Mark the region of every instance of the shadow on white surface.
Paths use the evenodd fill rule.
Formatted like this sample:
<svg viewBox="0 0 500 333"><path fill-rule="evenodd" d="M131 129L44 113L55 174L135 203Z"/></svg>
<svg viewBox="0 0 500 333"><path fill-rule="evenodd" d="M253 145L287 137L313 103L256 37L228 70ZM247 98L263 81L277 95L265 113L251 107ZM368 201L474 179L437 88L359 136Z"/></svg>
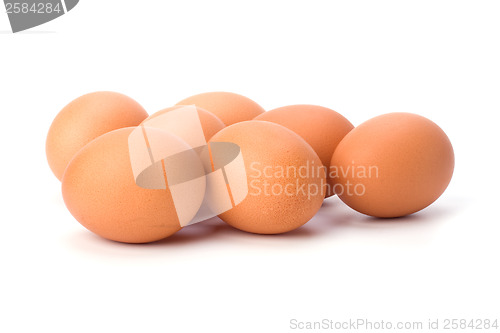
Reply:
<svg viewBox="0 0 500 333"><path fill-rule="evenodd" d="M403 226L413 224L434 224L440 221L451 217L457 214L467 206L467 201L463 198L450 198L449 200L433 204L420 211L410 215L394 218L378 218L360 214L358 218L353 223L352 227L373 228L392 228L396 226Z"/></svg>
<svg viewBox="0 0 500 333"><path fill-rule="evenodd" d="M404 237L410 237L410 229L425 238L433 230L428 230L439 226L440 222L444 221L456 214L464 207L463 200L449 200L438 205L431 206L420 212L406 217L387 219L380 219L367 216L356 212L346 206L337 198L331 198L326 201L313 219L300 228L284 234L272 235L262 235L243 232L228 225L217 217L186 227L175 234L163 240L157 242L144 244L128 244L110 241L93 234L82 227L79 231L71 234L63 240L66 244L77 251L99 256L104 255L134 257L143 257L156 253L162 256L168 256L180 249L184 251L200 251L200 247L204 249L214 246L226 249L245 248L249 249L262 247L282 249L287 247L308 246L315 244L320 240L325 241L342 241L344 237L351 239L355 237L372 237L373 232L380 233L386 233L385 238L395 234Z"/></svg>

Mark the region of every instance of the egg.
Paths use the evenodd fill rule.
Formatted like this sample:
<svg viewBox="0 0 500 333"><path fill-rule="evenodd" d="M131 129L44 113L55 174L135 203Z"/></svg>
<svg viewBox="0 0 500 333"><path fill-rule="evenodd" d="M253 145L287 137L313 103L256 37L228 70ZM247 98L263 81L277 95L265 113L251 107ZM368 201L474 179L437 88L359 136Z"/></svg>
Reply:
<svg viewBox="0 0 500 333"><path fill-rule="evenodd" d="M326 168L330 166L332 156L337 146L346 134L350 132L354 127L345 117L335 111L325 107L314 105L291 105L274 109L266 112L256 117L255 120L259 120L268 121L282 125L293 131L303 138L316 152ZM328 197L334 194L329 186L325 195Z"/></svg>
<svg viewBox="0 0 500 333"><path fill-rule="evenodd" d="M87 94L77 98L64 107L55 118L49 130L46 141L46 154L49 165L55 176L60 180L68 164L75 154L88 143L99 136L116 129L138 125L149 116L140 104L131 98L119 93L102 91Z"/></svg>
<svg viewBox="0 0 500 333"><path fill-rule="evenodd" d="M262 107L252 100L244 96L238 94L227 92L208 92L189 97L176 104L179 105L195 105L212 113L220 119L227 126L244 121L251 120L265 111Z"/></svg>
<svg viewBox="0 0 500 333"><path fill-rule="evenodd" d="M132 147L136 155L142 153L148 156L148 151L141 152L136 149L139 145L129 146L129 139L136 128L129 127L112 131L93 140L77 153L68 166L62 180L62 192L64 201L71 214L85 227L96 234L111 240L128 243L144 243L156 241L169 236L181 229L180 216L167 180L168 186L162 189L157 187L158 181L164 181L165 169L179 179L191 174L185 170L193 166L189 159L183 158L182 163L172 168L163 164L156 168L149 168L147 173L141 173L137 179L143 178L142 181L146 186L137 185L132 166ZM186 221L194 217L200 206L203 199L204 187L181 193L181 205ZM157 129L148 128L150 147L155 143L161 143L163 149L170 149L174 147L190 152L190 147L178 138L174 136ZM149 150L152 155L158 152ZM200 161L199 167L203 168Z"/></svg>
<svg viewBox="0 0 500 333"><path fill-rule="evenodd" d="M454 152L449 139L442 129L432 121L416 114L406 113L389 113L371 119L358 126L345 136L333 154L329 171L332 188L342 201L355 210L367 215L385 218L400 217L420 211L437 200L447 187L452 177L454 166Z"/></svg>
<svg viewBox="0 0 500 333"><path fill-rule="evenodd" d="M248 193L241 203L218 216L229 225L241 230L259 234L276 234L291 231L301 226L311 219L321 207L324 198L326 185L325 170L319 158L310 145L294 132L280 125L269 122L252 120L238 123L225 128L213 136L210 142L230 142L236 144L240 147L245 166L248 188Z"/></svg>
<svg viewBox="0 0 500 333"><path fill-rule="evenodd" d="M207 141L216 133L225 127L225 124L216 116L206 110L199 107L196 107L201 125L204 133L205 138ZM149 120L171 111L180 109L184 106L178 105L172 107L166 108L155 113L150 116L142 122L144 123Z"/></svg>

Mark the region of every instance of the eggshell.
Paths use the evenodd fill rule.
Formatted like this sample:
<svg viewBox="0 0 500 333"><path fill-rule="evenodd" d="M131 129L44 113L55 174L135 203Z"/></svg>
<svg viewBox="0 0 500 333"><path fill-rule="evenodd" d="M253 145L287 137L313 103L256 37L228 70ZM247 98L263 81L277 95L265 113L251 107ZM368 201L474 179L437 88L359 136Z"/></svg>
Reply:
<svg viewBox="0 0 500 333"><path fill-rule="evenodd" d="M335 111L325 107L314 105L290 105L268 111L256 117L255 120L259 120L268 121L282 125L293 131L303 138L316 152L326 168L330 166L331 159L336 147L347 133L349 133L354 127L345 117ZM328 197L334 194L330 187L328 187L326 196Z"/></svg>
<svg viewBox="0 0 500 333"><path fill-rule="evenodd" d="M418 115L407 113L390 113L370 119L352 130L339 144L331 160L330 176L333 188L343 202L359 212L376 217L399 217L414 213L430 205L445 191L452 177L454 166L454 153L450 141L442 129L430 120Z"/></svg>
<svg viewBox="0 0 500 333"><path fill-rule="evenodd" d="M46 142L46 154L49 165L56 177L61 180L66 167L75 154L88 143L99 136L116 129L126 127L139 125L148 115L141 105L129 97L119 93L102 91L86 94L76 99L71 102L61 110L54 120L49 130Z"/></svg>
<svg viewBox="0 0 500 333"><path fill-rule="evenodd" d="M248 98L238 94L227 92L208 92L189 97L176 104L179 105L195 105L204 109L214 114L227 126L244 121L251 120L265 111L262 107L252 100Z"/></svg>
<svg viewBox="0 0 500 333"><path fill-rule="evenodd" d="M249 189L249 193L242 202L230 210L218 216L223 220L234 227L244 231L262 234L274 234L288 232L301 226L311 219L320 208L325 194L325 171L319 158L312 148L299 136L287 128L270 122L260 121L245 121L225 128L212 137L211 142L231 142L239 145L244 162Z"/></svg>
<svg viewBox="0 0 500 333"><path fill-rule="evenodd" d="M62 191L65 204L73 216L85 227L91 231L105 238L116 241L130 243L144 243L159 240L173 234L181 228L178 216L174 204L170 189L147 189L136 185L131 165L128 142L129 136L134 129L129 127L112 131L99 137L88 144L78 152L69 164L62 180ZM169 138L166 134L165 144L169 144ZM201 200L193 210L193 217ZM179 144L176 140L171 144Z"/></svg>
<svg viewBox="0 0 500 333"><path fill-rule="evenodd" d="M225 127L225 124L216 116L206 110L199 107L196 107L206 140L208 141L213 135ZM176 110L182 107L182 105L179 105L167 108L166 108L155 113L148 117L143 123L151 119L171 111Z"/></svg>

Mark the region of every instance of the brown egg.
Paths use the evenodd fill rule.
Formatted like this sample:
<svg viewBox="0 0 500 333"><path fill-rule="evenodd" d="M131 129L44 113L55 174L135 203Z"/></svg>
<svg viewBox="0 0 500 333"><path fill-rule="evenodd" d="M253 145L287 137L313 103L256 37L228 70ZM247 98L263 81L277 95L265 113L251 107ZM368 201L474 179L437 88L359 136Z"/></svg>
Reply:
<svg viewBox="0 0 500 333"><path fill-rule="evenodd" d="M359 212L372 216L388 218L403 216L414 213L430 205L444 192L452 177L454 166L454 155L452 146L446 134L433 122L421 116L408 113L390 113L373 118L360 125L347 134L338 146L332 158L330 172L333 189L343 202Z"/></svg>
<svg viewBox="0 0 500 333"><path fill-rule="evenodd" d="M282 125L293 131L303 138L307 142L308 142L318 155L325 167L328 168L333 154L337 146L346 134L355 127L344 117L335 111L322 106L310 105L290 105L268 111L256 117L255 120L259 120L268 121ZM327 190L327 197L334 194L330 187Z"/></svg>
<svg viewBox="0 0 500 333"><path fill-rule="evenodd" d="M211 113L204 109L197 107L198 114L203 130L207 142L212 136L225 127L224 123L217 117ZM176 106L170 107L159 111L153 114L146 119L143 123L146 121L171 111L176 110L183 107L181 104Z"/></svg>
<svg viewBox="0 0 500 333"><path fill-rule="evenodd" d="M270 122L260 121L246 121L225 128L215 135L210 142L231 142L236 144L240 147L245 166L248 185L248 194L241 203L218 217L232 226L244 231L262 234L274 234L288 232L301 226L311 219L320 208L324 198L326 184L325 175L325 170L319 158L312 148L298 135L284 127Z"/></svg>
<svg viewBox="0 0 500 333"><path fill-rule="evenodd" d="M264 109L255 102L248 98L238 94L227 92L209 92L192 96L181 101L176 105L195 105L204 109L214 114L227 126L240 122L252 119L264 112Z"/></svg>
<svg viewBox="0 0 500 333"><path fill-rule="evenodd" d="M105 238L116 241L130 243L144 243L159 240L173 234L181 228L179 220L169 188L163 189L147 189L136 185L129 155L129 137L134 129L129 127L112 131L99 137L88 144L76 154L68 166L62 180L62 191L65 204L73 216L85 227L91 231Z"/></svg>
<svg viewBox="0 0 500 333"><path fill-rule="evenodd" d="M49 165L56 177L61 180L66 167L75 154L88 143L99 136L116 129L126 127L139 125L148 115L141 105L129 97L119 93L102 91L86 94L74 100L62 109L53 122L49 130L46 142L46 153Z"/></svg>

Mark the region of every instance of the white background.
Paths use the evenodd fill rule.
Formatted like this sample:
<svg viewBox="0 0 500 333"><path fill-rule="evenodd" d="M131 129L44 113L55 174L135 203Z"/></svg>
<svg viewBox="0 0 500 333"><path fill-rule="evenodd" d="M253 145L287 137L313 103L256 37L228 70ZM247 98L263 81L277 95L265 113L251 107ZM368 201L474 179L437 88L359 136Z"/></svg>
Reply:
<svg viewBox="0 0 500 333"><path fill-rule="evenodd" d="M498 189L499 183L498 157L500 97L500 1L162 1L84 0L65 16L24 33L11 34L6 14L0 13L0 72L1 158L0 332L291 332L290 319L302 321L365 319L376 321L421 321L452 318L500 318ZM410 217L393 220L375 220L352 211L336 198L328 200L314 219L297 231L277 236L261 236L242 233L217 220L188 227L163 242L147 245L124 245L103 240L84 229L63 206L59 181L51 174L44 155L45 137L52 120L63 106L81 94L98 90L115 90L134 97L152 113L195 93L220 90L242 93L268 109L295 103L318 104L333 108L356 124L382 113L404 111L422 114L439 124L450 137L456 152L456 170L449 188L434 205Z"/></svg>

